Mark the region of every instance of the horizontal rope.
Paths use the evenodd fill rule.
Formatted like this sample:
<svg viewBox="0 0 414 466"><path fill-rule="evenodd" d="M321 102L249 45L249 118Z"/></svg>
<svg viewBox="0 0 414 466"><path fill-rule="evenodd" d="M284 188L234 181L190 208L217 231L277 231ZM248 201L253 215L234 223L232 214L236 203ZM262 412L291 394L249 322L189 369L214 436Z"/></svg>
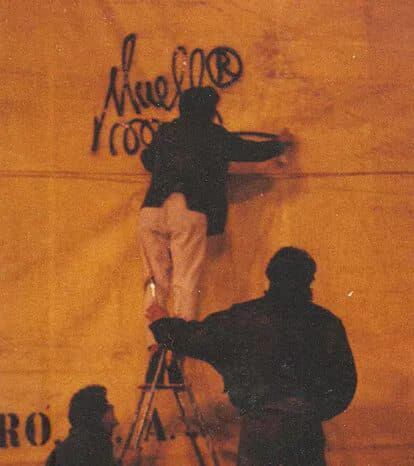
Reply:
<svg viewBox="0 0 414 466"><path fill-rule="evenodd" d="M64 171L9 170L0 170L0 178L43 178L89 180L114 182L123 183L137 183L143 180L149 179L150 174L135 174L115 172L96 172ZM414 171L362 171L360 172L312 172L304 173L298 172L285 174L272 172L266 173L256 172L258 173L230 173L230 176L250 176L255 175L269 178L284 179L311 178L344 178L348 177L389 176L395 177L402 176L414 176Z"/></svg>

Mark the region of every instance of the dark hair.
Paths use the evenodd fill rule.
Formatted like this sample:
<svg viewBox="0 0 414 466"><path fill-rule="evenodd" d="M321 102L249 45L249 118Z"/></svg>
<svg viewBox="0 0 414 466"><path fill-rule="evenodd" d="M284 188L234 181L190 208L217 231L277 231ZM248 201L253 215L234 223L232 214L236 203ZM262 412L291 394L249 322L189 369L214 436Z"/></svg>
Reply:
<svg viewBox="0 0 414 466"><path fill-rule="evenodd" d="M72 427L79 427L94 428L102 425L102 417L110 405L106 397L107 392L105 387L98 385L90 385L80 390L74 394L70 402L68 416Z"/></svg>
<svg viewBox="0 0 414 466"><path fill-rule="evenodd" d="M313 280L316 269L316 264L314 260L306 251L293 247L284 247L277 251L268 263L266 270L266 275L271 283L288 283L300 285L309 286Z"/></svg>
<svg viewBox="0 0 414 466"><path fill-rule="evenodd" d="M219 96L213 87L192 87L182 93L179 103L180 115L185 118L196 119L212 119L216 111L216 107L219 100Z"/></svg>

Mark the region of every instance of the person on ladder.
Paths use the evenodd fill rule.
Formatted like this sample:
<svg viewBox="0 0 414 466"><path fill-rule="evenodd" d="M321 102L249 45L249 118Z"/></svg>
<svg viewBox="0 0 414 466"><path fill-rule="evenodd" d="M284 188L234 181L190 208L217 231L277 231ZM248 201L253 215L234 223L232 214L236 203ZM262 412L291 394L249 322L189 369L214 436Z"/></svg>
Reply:
<svg viewBox="0 0 414 466"><path fill-rule="evenodd" d="M213 122L216 113L219 96L213 87L191 87L180 96L179 105L180 116L172 121L161 125L148 148L142 152L142 164L153 175L141 209L139 219L139 231L147 285L151 279L155 282L158 304L165 308L170 291L173 298L172 313L186 320L196 319L200 294L199 281L206 252L207 236L224 233L227 213L226 180L229 162L262 162L278 156L293 145L293 137L287 130L273 140L259 142L245 140ZM152 357L147 373L147 382L153 377L160 352L157 344L149 331L148 344ZM148 308L155 300L149 286L145 286L143 309Z"/></svg>

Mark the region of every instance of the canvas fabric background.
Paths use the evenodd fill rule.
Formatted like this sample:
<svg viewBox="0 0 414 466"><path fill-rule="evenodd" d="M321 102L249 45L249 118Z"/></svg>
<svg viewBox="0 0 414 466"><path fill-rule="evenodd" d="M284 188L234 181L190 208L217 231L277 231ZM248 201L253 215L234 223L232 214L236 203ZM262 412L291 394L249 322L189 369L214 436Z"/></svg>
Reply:
<svg viewBox="0 0 414 466"><path fill-rule="evenodd" d="M136 118L140 145L151 136L150 126L177 116L172 61L176 53L176 77L182 77L181 88L189 87L191 69L193 81L215 86L221 96L219 111L228 130L275 133L287 126L299 141L297 155L285 169L274 164L233 166L229 185L230 209L226 236L211 240L203 278L202 315L260 294L266 287L264 267L275 249L289 244L308 250L318 262L314 300L332 310L344 321L355 355L359 376L358 392L350 410L326 425L329 465L409 465L413 449L413 394L409 383L413 358L412 306L413 166L413 10L407 2L365 1L210 1L52 0L1 1L0 188L1 247L0 410L0 466L41 465L56 440L67 435L67 406L72 393L91 382L105 385L121 423L116 434L125 437L146 369L145 322L140 307L143 291L137 232L138 211L150 178L140 163L135 134L120 125ZM189 365L197 398L208 420L224 464L234 464L239 420L224 396L220 379L207 365L193 363ZM120 100L124 81L122 47L129 35L137 34L133 54L131 40L125 54L131 56L129 75L131 89L150 80L153 91L158 75L158 96L169 109L139 103L139 114L126 93L124 107L110 92L104 115L112 67L117 67L116 94ZM157 455L158 464L195 464L183 435L170 439L177 423L167 399L160 415L169 440L160 443L153 434L146 456ZM11 413L18 419L18 446L12 446L10 436ZM52 427L47 436L47 419Z"/></svg>

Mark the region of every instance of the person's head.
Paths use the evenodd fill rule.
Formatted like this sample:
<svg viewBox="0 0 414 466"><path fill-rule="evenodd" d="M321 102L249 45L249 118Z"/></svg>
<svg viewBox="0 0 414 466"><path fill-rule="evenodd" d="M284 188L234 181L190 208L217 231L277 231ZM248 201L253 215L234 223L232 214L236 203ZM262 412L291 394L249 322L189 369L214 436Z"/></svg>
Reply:
<svg viewBox="0 0 414 466"><path fill-rule="evenodd" d="M216 108L219 100L219 96L213 87L192 87L188 89L180 96L179 107L181 117L186 119L200 121L208 121L213 119L216 112Z"/></svg>
<svg viewBox="0 0 414 466"><path fill-rule="evenodd" d="M68 415L70 423L73 428L83 428L92 431L102 430L109 435L112 434L113 429L118 423L115 416L113 407L107 400L105 387L98 385L90 385L80 390L74 394L70 402Z"/></svg>
<svg viewBox="0 0 414 466"><path fill-rule="evenodd" d="M278 250L270 260L266 269L266 275L270 283L270 290L278 290L279 293L305 293L311 300L311 293L310 286L314 279L316 268L316 264L312 257L305 251L294 247L285 247Z"/></svg>

